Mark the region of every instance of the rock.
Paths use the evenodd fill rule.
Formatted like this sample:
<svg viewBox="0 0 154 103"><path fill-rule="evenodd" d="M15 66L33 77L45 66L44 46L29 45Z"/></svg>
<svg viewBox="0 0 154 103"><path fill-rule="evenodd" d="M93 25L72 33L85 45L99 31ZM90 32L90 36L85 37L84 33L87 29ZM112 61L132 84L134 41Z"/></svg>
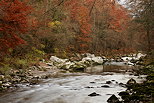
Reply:
<svg viewBox="0 0 154 103"><path fill-rule="evenodd" d="M134 76L139 76L139 74L135 73Z"/></svg>
<svg viewBox="0 0 154 103"><path fill-rule="evenodd" d="M87 88L93 88L95 87L86 86L88 87L84 87Z"/></svg>
<svg viewBox="0 0 154 103"><path fill-rule="evenodd" d="M97 82L89 82L93 84Z"/></svg>
<svg viewBox="0 0 154 103"><path fill-rule="evenodd" d="M58 63L63 63L67 61L69 59L61 59L55 56L51 56L50 59L51 62Z"/></svg>
<svg viewBox="0 0 154 103"><path fill-rule="evenodd" d="M3 82L1 80L0 83L0 87L1 87Z"/></svg>
<svg viewBox="0 0 154 103"><path fill-rule="evenodd" d="M117 95L121 96L121 97L124 101L128 101L129 100L129 96L130 96L128 92L124 91L122 92L121 92Z"/></svg>
<svg viewBox="0 0 154 103"><path fill-rule="evenodd" d="M118 98L113 94L107 101L109 103L119 103L120 102Z"/></svg>
<svg viewBox="0 0 154 103"><path fill-rule="evenodd" d="M130 62L132 63L136 63L138 61L134 59L131 59Z"/></svg>
<svg viewBox="0 0 154 103"><path fill-rule="evenodd" d="M32 66L28 68L31 70L37 70L39 68L35 66Z"/></svg>
<svg viewBox="0 0 154 103"><path fill-rule="evenodd" d="M100 87L109 88L111 87L107 85L106 85L104 85Z"/></svg>
<svg viewBox="0 0 154 103"><path fill-rule="evenodd" d="M123 83L119 83L119 84L121 87L125 87L127 86Z"/></svg>
<svg viewBox="0 0 154 103"><path fill-rule="evenodd" d="M0 75L0 81L2 81L4 79L4 75Z"/></svg>
<svg viewBox="0 0 154 103"><path fill-rule="evenodd" d="M72 57L68 59L72 62L75 61L79 61L77 57Z"/></svg>
<svg viewBox="0 0 154 103"><path fill-rule="evenodd" d="M12 83L8 82L1 85L4 87L8 87L7 88L11 87Z"/></svg>
<svg viewBox="0 0 154 103"><path fill-rule="evenodd" d="M90 94L87 96L92 96L90 97L96 96L100 96L100 94L98 94L94 92Z"/></svg>
<svg viewBox="0 0 154 103"><path fill-rule="evenodd" d="M63 63L61 67L61 69L69 70L71 66L75 65L75 63L73 62L68 61L68 62Z"/></svg>
<svg viewBox="0 0 154 103"><path fill-rule="evenodd" d="M127 85L131 85L136 84L136 82L132 77L127 83Z"/></svg>
<svg viewBox="0 0 154 103"><path fill-rule="evenodd" d="M111 84L113 82L109 81L106 81L106 84Z"/></svg>
<svg viewBox="0 0 154 103"><path fill-rule="evenodd" d="M75 64L70 66L70 69L73 71L79 72L83 72L87 66L81 62L76 62Z"/></svg>
<svg viewBox="0 0 154 103"><path fill-rule="evenodd" d="M51 63L45 63L49 66L53 66L53 65L52 61Z"/></svg>
<svg viewBox="0 0 154 103"><path fill-rule="evenodd" d="M30 81L30 85L35 85L39 83L39 80L37 79L33 79L31 80Z"/></svg>
<svg viewBox="0 0 154 103"><path fill-rule="evenodd" d="M97 65L105 63L104 62L104 61L102 57L96 56L93 54L86 53L86 56L88 57L84 57L82 60L84 62L89 62Z"/></svg>
<svg viewBox="0 0 154 103"><path fill-rule="evenodd" d="M123 62L123 59L119 58L115 58L117 59L114 61L119 62Z"/></svg>

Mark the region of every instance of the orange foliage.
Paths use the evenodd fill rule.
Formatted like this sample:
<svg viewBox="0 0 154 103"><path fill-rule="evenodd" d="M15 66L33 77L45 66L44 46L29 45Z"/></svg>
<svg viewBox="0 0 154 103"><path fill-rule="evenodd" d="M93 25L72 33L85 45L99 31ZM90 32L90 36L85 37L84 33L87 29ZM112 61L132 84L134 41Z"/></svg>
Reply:
<svg viewBox="0 0 154 103"><path fill-rule="evenodd" d="M111 29L115 29L114 30L119 32L125 29L127 25L127 21L129 17L128 18L128 14L127 11L124 9L125 8L119 5L118 7L115 5L111 4L110 15L111 18L109 22L110 26Z"/></svg>
<svg viewBox="0 0 154 103"><path fill-rule="evenodd" d="M67 2L66 1L66 5L70 7L67 8L70 8L71 18L71 19L75 21L79 24L80 32L79 34L76 34L76 38L78 45L78 52L82 52L80 53L87 52L88 50L89 42L91 41L91 37L90 37L92 30L91 32L91 27L92 27L90 23L90 18L89 13L90 11L84 4L94 1L92 0L85 0L81 2L80 0L71 0Z"/></svg>

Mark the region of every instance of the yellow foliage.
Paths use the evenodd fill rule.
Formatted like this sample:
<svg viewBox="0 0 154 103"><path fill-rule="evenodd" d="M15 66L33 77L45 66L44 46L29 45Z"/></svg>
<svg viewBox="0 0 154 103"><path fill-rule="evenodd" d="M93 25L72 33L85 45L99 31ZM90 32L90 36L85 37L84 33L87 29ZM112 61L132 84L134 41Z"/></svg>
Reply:
<svg viewBox="0 0 154 103"><path fill-rule="evenodd" d="M62 24L61 23L60 21L52 21L54 22L50 22L49 21L48 26L53 28L58 26Z"/></svg>

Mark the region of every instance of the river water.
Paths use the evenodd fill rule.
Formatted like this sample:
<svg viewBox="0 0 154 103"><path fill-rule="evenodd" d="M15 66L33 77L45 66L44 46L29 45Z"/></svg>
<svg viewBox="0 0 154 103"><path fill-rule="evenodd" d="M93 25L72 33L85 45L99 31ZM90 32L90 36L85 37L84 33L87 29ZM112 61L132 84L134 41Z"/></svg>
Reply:
<svg viewBox="0 0 154 103"><path fill-rule="evenodd" d="M0 103L106 103L107 99L113 94L120 98L118 95L119 92L126 90L127 89L123 86L119 85L119 83L123 83L125 84L130 78L134 78L137 82L139 82L143 81L143 78L136 76L132 75L131 70L135 68L132 66L126 65L123 63L111 62L113 63L106 63L105 65L101 65L87 68L84 73L76 73L70 74L72 73L65 74L65 76L60 76L56 78L52 78L43 80L42 81L39 85L33 85L29 86L23 85L18 89L12 92L5 93L5 94L0 96ZM100 95L98 96L92 96L94 97L87 96L90 94L94 92L95 92ZM111 82L110 84L105 83L108 81L112 81Z"/></svg>

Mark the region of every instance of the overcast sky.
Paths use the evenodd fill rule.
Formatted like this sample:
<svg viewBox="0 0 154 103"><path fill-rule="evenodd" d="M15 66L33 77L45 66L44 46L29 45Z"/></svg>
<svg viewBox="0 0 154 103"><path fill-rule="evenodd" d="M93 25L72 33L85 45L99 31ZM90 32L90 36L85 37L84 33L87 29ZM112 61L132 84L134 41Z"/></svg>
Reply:
<svg viewBox="0 0 154 103"><path fill-rule="evenodd" d="M126 0L120 0L119 3L123 5L124 4ZM119 0L117 0L117 1L118 1Z"/></svg>

